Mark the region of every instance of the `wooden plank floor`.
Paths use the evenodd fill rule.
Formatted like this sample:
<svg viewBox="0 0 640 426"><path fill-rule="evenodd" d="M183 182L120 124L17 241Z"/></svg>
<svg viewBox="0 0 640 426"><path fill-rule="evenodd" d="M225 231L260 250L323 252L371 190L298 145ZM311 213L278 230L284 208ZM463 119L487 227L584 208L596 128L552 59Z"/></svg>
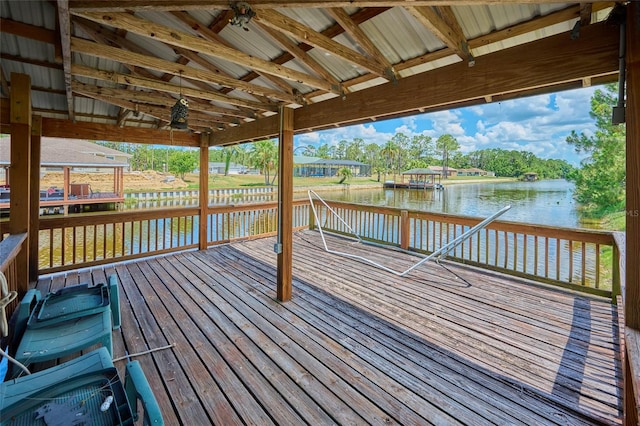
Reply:
<svg viewBox="0 0 640 426"><path fill-rule="evenodd" d="M276 257L273 237L231 244L200 252L190 252L43 278L37 285L44 291L88 280L104 281L109 274L117 274L121 284L122 327L115 336L114 357L136 353L174 343L175 347L135 357L140 360L169 425L247 424L264 425L384 424L561 425L621 424L621 379L616 308L605 301L555 290L514 278L457 265L428 263L402 278L363 263L323 252L317 232L303 231L294 234L294 278L293 301L282 304L275 300ZM333 248L363 254L402 271L417 259L396 251L354 244L336 237L328 237Z"/></svg>

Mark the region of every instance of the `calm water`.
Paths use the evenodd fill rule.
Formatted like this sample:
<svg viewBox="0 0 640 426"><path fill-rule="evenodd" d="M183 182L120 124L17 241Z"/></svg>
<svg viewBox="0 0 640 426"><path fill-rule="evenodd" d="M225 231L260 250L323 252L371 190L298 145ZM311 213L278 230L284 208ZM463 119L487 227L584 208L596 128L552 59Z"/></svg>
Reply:
<svg viewBox="0 0 640 426"><path fill-rule="evenodd" d="M489 216L507 205L512 205L511 209L499 219L504 220L567 227L582 227L576 204L572 197L573 184L564 180L546 180L535 182L514 182L447 185L443 191L411 189L350 189L327 191L317 191L323 199L381 206L389 206L409 209L484 217ZM128 205L127 209L140 209L195 206L198 202L197 198L185 200L168 200L136 203ZM272 201L278 200L276 196L266 195L251 195L244 197L233 196L213 200L212 205L239 204ZM298 199L307 197L306 192L296 192L294 196Z"/></svg>
<svg viewBox="0 0 640 426"><path fill-rule="evenodd" d="M324 199L376 205L383 205L411 209L483 217L489 216L507 205L512 205L511 209L499 219L504 220L567 227L581 227L579 215L576 209L577 205L572 197L573 184L564 180L547 180L535 182L484 183L478 184L458 184L448 185L441 191L408 189L350 190L326 192L320 194Z"/></svg>

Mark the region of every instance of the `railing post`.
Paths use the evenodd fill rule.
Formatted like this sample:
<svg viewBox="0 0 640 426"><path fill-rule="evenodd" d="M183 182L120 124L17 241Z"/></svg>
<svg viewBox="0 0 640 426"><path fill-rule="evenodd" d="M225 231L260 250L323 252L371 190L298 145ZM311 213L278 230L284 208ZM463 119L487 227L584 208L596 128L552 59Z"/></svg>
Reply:
<svg viewBox="0 0 640 426"><path fill-rule="evenodd" d="M620 249L615 238L614 239L612 246L612 292L611 296L613 304L617 304L618 300L618 296L622 295L621 284L621 280Z"/></svg>
<svg viewBox="0 0 640 426"><path fill-rule="evenodd" d="M410 233L410 223L408 213L406 210L402 210L400 220L400 247L405 250L409 249Z"/></svg>
<svg viewBox="0 0 640 426"><path fill-rule="evenodd" d="M199 250L206 250L208 246L208 198L209 190L208 185L209 177L208 173L209 155L208 135L201 135L199 167L200 167L199 198L200 211L199 218Z"/></svg>
<svg viewBox="0 0 640 426"><path fill-rule="evenodd" d="M310 230L314 230L315 228L315 220L314 209L313 211L314 204L313 200L310 200L309 212L308 227Z"/></svg>

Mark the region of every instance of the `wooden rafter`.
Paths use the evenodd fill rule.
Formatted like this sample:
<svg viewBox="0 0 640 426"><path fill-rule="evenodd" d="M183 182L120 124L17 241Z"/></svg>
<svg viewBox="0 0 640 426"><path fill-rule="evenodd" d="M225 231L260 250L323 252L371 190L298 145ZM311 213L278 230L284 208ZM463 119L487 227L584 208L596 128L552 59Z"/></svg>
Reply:
<svg viewBox="0 0 640 426"><path fill-rule="evenodd" d="M125 63L170 73L176 76L206 82L213 82L240 90L249 93L256 93L264 96L295 103L296 99L295 97L260 86L224 77L217 74L215 72L188 67L173 62L112 47L91 42L74 37L71 41L72 48L77 52ZM231 103L231 97L224 95L220 95L220 99L225 98Z"/></svg>
<svg viewBox="0 0 640 426"><path fill-rule="evenodd" d="M71 23L69 11L68 0L57 0L58 17L60 26L60 39L62 50L62 60L64 72L64 79L66 92L68 113L70 120L75 121L74 102L73 94L71 86L72 79L71 70L71 48L70 44L71 32Z"/></svg>
<svg viewBox="0 0 640 426"><path fill-rule="evenodd" d="M292 41L286 36L280 32L272 29L272 28L261 23L257 22L256 24L260 26L262 30L270 36L291 55L297 59L310 69L336 87L341 87L341 82L333 76L318 62L309 55L296 43Z"/></svg>
<svg viewBox="0 0 640 426"><path fill-rule="evenodd" d="M116 98L129 100L138 103L143 103L160 106L169 107L175 105L176 99L162 96L153 92L112 88L87 85L76 81L72 84L74 92L89 94L89 93ZM232 116L229 112L230 110L221 108L208 104L194 103L190 103L189 108L190 111L199 111L219 115ZM234 117L241 118L254 118L242 112L237 112ZM237 123L238 120L233 119L223 120L230 123Z"/></svg>
<svg viewBox="0 0 640 426"><path fill-rule="evenodd" d="M86 18L103 24L125 29L131 32L177 46L216 57L253 69L318 88L323 88L330 91L336 89L331 87L328 82L289 68L284 67L252 56L240 51L208 41L174 29L123 13L87 13L78 14ZM219 81L223 79L214 77L209 81L218 81L223 85L234 87L229 81L225 84ZM276 92L270 96L279 99L287 95ZM238 82L237 87L241 89L243 82ZM257 89L256 94L261 92Z"/></svg>
<svg viewBox="0 0 640 426"><path fill-rule="evenodd" d="M428 7L407 7L407 9L418 21L441 40L454 53L464 60L467 60L470 66L475 63L469 48L468 43L454 15L449 7L442 7L438 8Z"/></svg>
<svg viewBox="0 0 640 426"><path fill-rule="evenodd" d="M208 27L202 24L186 12L172 12L173 16L192 28L195 31L203 38L212 42L221 44L230 48L233 48L233 46L211 29ZM265 73L257 73L268 80L288 94L293 95L293 89L285 80L273 75ZM195 52L193 52L194 55L199 55Z"/></svg>
<svg viewBox="0 0 640 426"><path fill-rule="evenodd" d="M398 77L394 71L393 66L384 56L370 39L358 25L351 18L343 8L328 8L327 11L354 40L370 56L383 67L384 67L386 76L393 76L396 80Z"/></svg>
<svg viewBox="0 0 640 426"><path fill-rule="evenodd" d="M20 22L5 18L0 18L0 27L3 33L12 34L17 36L50 44L55 44L57 41L57 35L55 31L41 27Z"/></svg>
<svg viewBox="0 0 640 426"><path fill-rule="evenodd" d="M76 24L80 26L93 37L95 41L110 46L127 50L144 55L153 56L151 52L141 47L122 36L123 30L114 31L110 31L91 21L76 17ZM124 63L124 66L128 68L133 75L163 82L169 82L175 75L171 73L166 73L159 77L144 69ZM191 84L202 90L209 92L215 91L215 89L207 83L200 81L192 80ZM195 98L190 99L195 104L211 105L208 101ZM181 65L186 65L190 60L182 56L175 61ZM167 92L159 92L159 94L175 101L174 96ZM236 109L228 108L228 115L236 116ZM255 117L254 112L237 111L251 117Z"/></svg>
<svg viewBox="0 0 640 426"><path fill-rule="evenodd" d="M349 62L373 73L379 76L387 76L387 71L385 67L353 50L314 30L280 13L273 10L263 10L254 19L264 25L288 35Z"/></svg>
<svg viewBox="0 0 640 426"><path fill-rule="evenodd" d="M133 85L144 88L178 94L182 93L187 96L219 102L257 110L272 111L278 110L276 106L263 104L256 102L228 97L217 92L209 92L202 90L179 86L174 84L161 82L155 79L148 78L98 70L81 65L74 64L72 67L72 74L95 79L114 82L120 84Z"/></svg>

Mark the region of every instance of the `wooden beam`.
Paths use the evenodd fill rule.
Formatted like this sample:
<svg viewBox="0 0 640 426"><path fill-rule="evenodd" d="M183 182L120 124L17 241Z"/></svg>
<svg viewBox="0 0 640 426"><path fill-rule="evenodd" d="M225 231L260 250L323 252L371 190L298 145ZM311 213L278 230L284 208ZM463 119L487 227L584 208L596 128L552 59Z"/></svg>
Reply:
<svg viewBox="0 0 640 426"><path fill-rule="evenodd" d="M5 18L0 18L0 27L3 33L12 34L19 37L26 38L50 44L56 44L58 40L56 32L39 26L24 23Z"/></svg>
<svg viewBox="0 0 640 426"><path fill-rule="evenodd" d="M294 131L299 132L328 128L334 125L345 125L366 122L374 118L379 119L414 114L420 110L431 111L452 108L462 104L484 103L486 96L516 95L530 91L543 92L545 87L549 91L561 84L567 84L574 81L581 85L582 78L598 76L615 76L618 68L617 50L618 40L618 30L601 24L594 24L582 29L580 39L567 41L566 33L486 55L486 60L472 68L463 63L454 64L431 71L427 80L422 74L404 78L395 83L389 83L352 93L344 99L335 98L318 104L312 104L296 110ZM246 123L216 135L214 144L228 144L260 139L277 135L278 127L276 118L271 117Z"/></svg>
<svg viewBox="0 0 640 426"><path fill-rule="evenodd" d="M341 87L341 82L327 71L323 66L309 55L306 52L300 45L293 41L284 34L269 27L260 22L255 22L259 27L272 38L283 47L283 49L293 57L297 59L310 69L322 77L336 87Z"/></svg>
<svg viewBox="0 0 640 426"><path fill-rule="evenodd" d="M11 151L10 155L11 185L9 234L29 233L30 221L30 194L33 189L31 185L31 128L32 124L30 88L31 80L29 75L12 73L11 78L12 85L10 118L11 124ZM28 237L23 249L16 259L18 290L21 296L25 293L29 286L30 259L29 250L31 245Z"/></svg>
<svg viewBox="0 0 640 426"><path fill-rule="evenodd" d="M177 100L160 105L151 105L143 103L136 103L126 99L116 96L104 94L99 90L95 90L81 84L74 84L74 91L85 96L124 108L142 113L166 122L170 122L171 109ZM224 123L230 123L239 124L238 119L212 115L197 111L189 110L189 121L194 120L206 121Z"/></svg>
<svg viewBox="0 0 640 426"><path fill-rule="evenodd" d="M74 100L71 85L71 48L70 44L71 32L71 24L68 4L68 0L57 0L58 17L60 26L60 39L62 50L62 61L64 72L64 76L68 113L70 120L75 121Z"/></svg>
<svg viewBox="0 0 640 426"><path fill-rule="evenodd" d="M72 87L74 92L83 93L91 93L95 94L132 102L172 107L178 99L173 97L168 97L162 96L155 92L121 89L88 85L74 80ZM208 103L189 103L189 111L198 111L205 112L244 119L245 118L256 118L255 114L250 114L243 111L217 107ZM225 120L225 122L237 122L237 120Z"/></svg>
<svg viewBox="0 0 640 426"><path fill-rule="evenodd" d="M360 46L373 59L384 68L386 77L392 76L392 79L397 79L398 77L394 70L393 66L359 26L358 24L354 22L346 11L341 8L330 8L326 10L338 23Z"/></svg>
<svg viewBox="0 0 640 426"><path fill-rule="evenodd" d="M38 280L39 260L39 230L40 216L39 212L40 202L40 175L41 153L42 123L42 116L36 115L32 117L31 138L30 167L30 176L31 188L29 196L29 216L30 220L28 229L29 257L29 280L33 282Z"/></svg>
<svg viewBox="0 0 640 426"><path fill-rule="evenodd" d="M634 2L627 5L626 48L626 91L627 95L626 104L626 194L626 283L625 316L627 326L636 330L640 330L640 262L636 261L640 258L640 3Z"/></svg>
<svg viewBox="0 0 640 426"><path fill-rule="evenodd" d="M72 67L72 74L85 77L94 78L100 80L113 82L119 84L131 85L144 88L177 94L181 93L187 96L203 99L215 101L236 106L261 110L266 111L273 111L278 108L274 105L267 105L252 101L227 96L216 92L184 87L174 84L161 82L156 79L135 76L113 72L103 71L81 65L75 64Z"/></svg>
<svg viewBox="0 0 640 426"><path fill-rule="evenodd" d="M263 10L254 19L258 22L273 29L284 33L298 40L322 50L382 77L388 77L385 67L353 50L294 20L274 10Z"/></svg>
<svg viewBox="0 0 640 426"><path fill-rule="evenodd" d="M188 25L201 36L207 40L232 48L233 46L211 29L201 23L187 12L182 11L180 12L171 12L175 17L187 25ZM293 88L285 80L270 74L264 73L257 73L262 77L270 81L286 93L293 95ZM213 65L200 56L195 52L191 54L197 56L195 57L206 61L209 68ZM302 97L299 103L304 103Z"/></svg>
<svg viewBox="0 0 640 426"><path fill-rule="evenodd" d="M293 222L293 136L294 110L290 108L282 108L279 115L280 121L278 176L278 215L279 219L277 255L277 299L282 302L290 301L292 295L292 273L293 249L292 244Z"/></svg>
<svg viewBox="0 0 640 426"><path fill-rule="evenodd" d="M229 0L133 0L114 2L99 0L70 0L71 8L79 11L116 12L153 10L154 11L197 10L229 9ZM340 7L352 7L356 8L371 7L418 6L443 6L451 5L452 0L334 0L325 1L305 0L286 1L260 0L252 0L250 3L252 8L258 11L266 9L287 8L317 8ZM454 0L456 5L480 5L503 4L543 4L565 3L567 0ZM590 0L585 3L597 3L603 0Z"/></svg>
<svg viewBox="0 0 640 426"><path fill-rule="evenodd" d="M113 26L172 45L184 48L229 61L248 68L253 69L313 87L332 90L328 82L304 73L263 60L234 49L211 42L184 32L123 13L96 13L86 12L78 15L105 25ZM237 83L231 85L219 83L229 87L242 86ZM221 78L210 78L209 81L217 81ZM172 72L170 67L166 72ZM278 91L278 96L283 96ZM272 96L277 99L281 97Z"/></svg>
<svg viewBox="0 0 640 426"><path fill-rule="evenodd" d="M468 43L450 7L443 7L438 8L428 7L408 7L407 10L425 27L443 42L450 49L463 60L467 60L470 66L475 64L473 56L469 49Z"/></svg>
<svg viewBox="0 0 640 426"><path fill-rule="evenodd" d="M294 103L298 102L297 98L291 95L228 77L223 76L217 73L207 70L203 70L184 66L174 62L132 52L109 46L99 44L74 37L71 41L72 49L76 52L104 58L119 62L162 71L184 78L198 80L203 82L214 83L249 93ZM219 96L229 98L223 94Z"/></svg>
<svg viewBox="0 0 640 426"><path fill-rule="evenodd" d="M135 127L125 127L121 128L113 124L108 124L84 122L78 121L75 124L67 120L48 118L44 117L42 136L53 137L94 140L101 140L117 142L123 142L171 145L191 147L199 147L199 134L184 132L174 132L172 137L170 131L147 128Z"/></svg>

